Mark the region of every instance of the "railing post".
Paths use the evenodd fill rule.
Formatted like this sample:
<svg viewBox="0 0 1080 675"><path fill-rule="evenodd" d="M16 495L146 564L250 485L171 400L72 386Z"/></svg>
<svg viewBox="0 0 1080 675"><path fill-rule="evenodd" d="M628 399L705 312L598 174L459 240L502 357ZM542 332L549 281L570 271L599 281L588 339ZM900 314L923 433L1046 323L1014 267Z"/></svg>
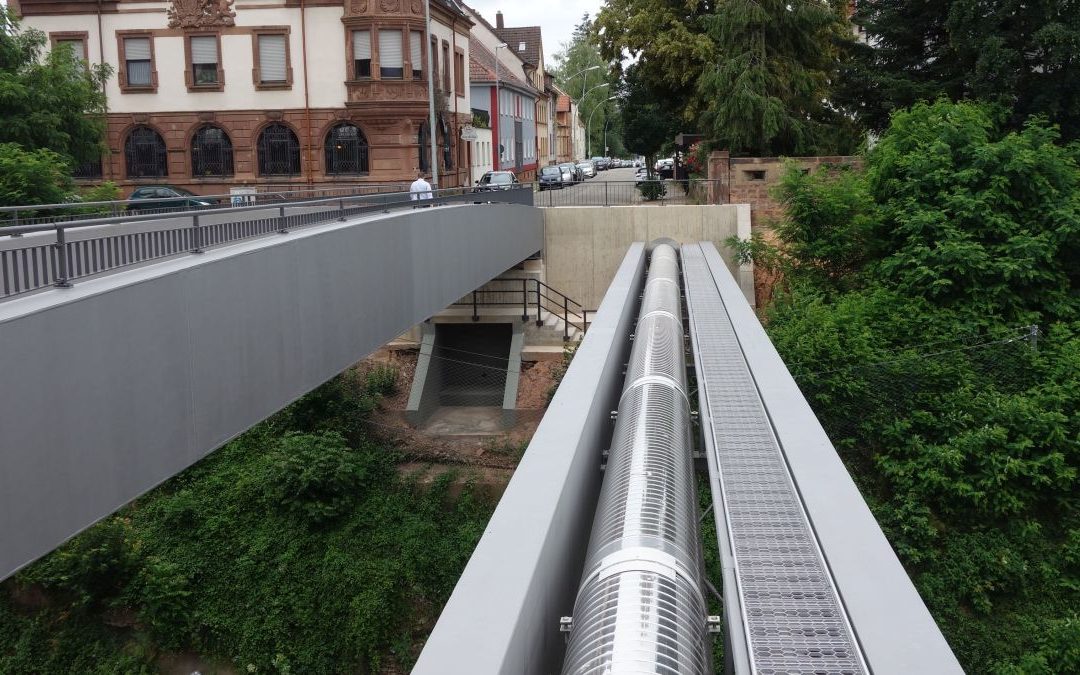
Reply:
<svg viewBox="0 0 1080 675"><path fill-rule="evenodd" d="M278 223L278 234L288 234L288 230L286 224L285 206L279 206Z"/></svg>
<svg viewBox="0 0 1080 675"><path fill-rule="evenodd" d="M477 292L475 289L472 293L472 309L473 307L472 321L479 321L479 317L477 308L478 304L477 296Z"/></svg>
<svg viewBox="0 0 1080 675"><path fill-rule="evenodd" d="M606 180L604 183L604 207L610 206L609 202L608 189L609 184Z"/></svg>
<svg viewBox="0 0 1080 675"><path fill-rule="evenodd" d="M528 294L527 287L528 279L523 277L522 282L523 308L522 322L527 322L529 317L528 314Z"/></svg>
<svg viewBox="0 0 1080 675"><path fill-rule="evenodd" d="M192 214L192 247L189 251L194 254L200 254L204 252L202 248L202 240L199 213Z"/></svg>
<svg viewBox="0 0 1080 675"><path fill-rule="evenodd" d="M344 198L339 199L339 214L338 221L343 222L346 220L344 212Z"/></svg>
<svg viewBox="0 0 1080 675"><path fill-rule="evenodd" d="M563 338L564 342L569 341L569 321L568 304L568 300L567 296L563 295L564 323L564 334Z"/></svg>
<svg viewBox="0 0 1080 675"><path fill-rule="evenodd" d="M58 252L58 277L54 286L60 288L69 288L73 285L69 281L70 275L66 245L65 231L63 227L58 225L56 228L56 245Z"/></svg>
<svg viewBox="0 0 1080 675"><path fill-rule="evenodd" d="M537 312L536 322L535 322L538 327L543 325L543 320L541 310L541 296L540 283L539 279L534 279L536 290L536 308Z"/></svg>

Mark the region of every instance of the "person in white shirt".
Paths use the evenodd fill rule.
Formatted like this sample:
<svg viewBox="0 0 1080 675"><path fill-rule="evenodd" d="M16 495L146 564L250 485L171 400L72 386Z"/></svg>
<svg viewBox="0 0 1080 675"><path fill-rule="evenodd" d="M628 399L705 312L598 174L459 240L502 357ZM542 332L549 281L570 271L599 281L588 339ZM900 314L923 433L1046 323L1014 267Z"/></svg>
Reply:
<svg viewBox="0 0 1080 675"><path fill-rule="evenodd" d="M431 200L433 196L432 193L432 186L426 181L422 172L419 172L416 180L410 185L410 197L412 201Z"/></svg>

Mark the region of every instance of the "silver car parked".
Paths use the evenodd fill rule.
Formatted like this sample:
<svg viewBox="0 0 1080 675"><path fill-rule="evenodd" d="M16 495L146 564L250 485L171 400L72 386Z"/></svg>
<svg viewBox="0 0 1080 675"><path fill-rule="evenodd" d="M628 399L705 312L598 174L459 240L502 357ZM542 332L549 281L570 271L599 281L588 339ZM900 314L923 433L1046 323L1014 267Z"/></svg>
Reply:
<svg viewBox="0 0 1080 675"><path fill-rule="evenodd" d="M583 175L586 179L595 177L597 173L596 167L594 163L590 161L584 161L577 164L577 165L581 170Z"/></svg>

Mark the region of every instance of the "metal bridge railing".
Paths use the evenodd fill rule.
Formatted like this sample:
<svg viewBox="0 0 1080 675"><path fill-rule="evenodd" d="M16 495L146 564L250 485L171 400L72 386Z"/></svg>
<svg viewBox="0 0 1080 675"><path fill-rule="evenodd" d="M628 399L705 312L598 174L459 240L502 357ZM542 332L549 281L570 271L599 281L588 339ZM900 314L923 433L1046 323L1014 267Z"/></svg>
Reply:
<svg viewBox="0 0 1080 675"><path fill-rule="evenodd" d="M327 187L305 188L258 186L253 194L221 194L180 196L130 200L117 200L0 207L0 227L48 224L81 220L97 217L119 217L125 214L154 215L186 213L256 205L277 205L308 200L408 192L409 183L382 183L355 185L336 185ZM198 205L191 202L209 202L209 205Z"/></svg>
<svg viewBox="0 0 1080 675"><path fill-rule="evenodd" d="M521 307L523 320L528 321L535 316L536 326L542 326L544 322L541 311L546 311L563 320L563 342L571 341L571 329L577 329L582 334L586 333L589 323L589 314L597 311L587 309L581 304L536 278L499 278L491 281L453 304L457 306L472 306L472 321L479 321L479 306Z"/></svg>
<svg viewBox="0 0 1080 675"><path fill-rule="evenodd" d="M273 206L264 204L161 214L124 215L28 225L0 227L0 300L50 286L67 288L74 280L184 253L201 253L207 248L276 233L286 234L293 229L381 211L459 203L509 202L532 204L532 191L526 188L474 194L469 187L435 190L432 200L413 201L407 192L341 196L288 202Z"/></svg>

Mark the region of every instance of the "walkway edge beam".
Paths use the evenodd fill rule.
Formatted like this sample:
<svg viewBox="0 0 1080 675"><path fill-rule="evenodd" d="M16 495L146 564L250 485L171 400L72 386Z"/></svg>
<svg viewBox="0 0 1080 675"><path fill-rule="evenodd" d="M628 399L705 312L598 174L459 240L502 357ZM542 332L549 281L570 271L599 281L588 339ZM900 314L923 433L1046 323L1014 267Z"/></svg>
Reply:
<svg viewBox="0 0 1080 675"><path fill-rule="evenodd" d="M564 636L559 631L559 618L571 613L580 578L602 478L600 448L606 448L613 428L610 412L616 408L623 381L623 368L629 354L631 333L643 284L646 258L644 243L631 244L560 386L413 670L414 675L493 673L521 674L558 672L565 652Z"/></svg>

